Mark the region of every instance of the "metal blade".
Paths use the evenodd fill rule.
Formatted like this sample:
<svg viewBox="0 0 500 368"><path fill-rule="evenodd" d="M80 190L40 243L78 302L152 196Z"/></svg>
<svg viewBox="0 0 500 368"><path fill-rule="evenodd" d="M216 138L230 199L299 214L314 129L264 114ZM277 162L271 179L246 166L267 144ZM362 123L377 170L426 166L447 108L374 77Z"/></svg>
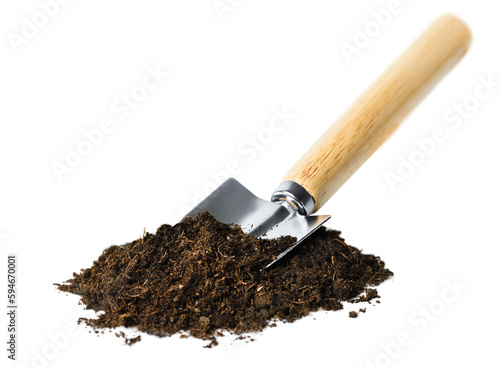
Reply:
<svg viewBox="0 0 500 368"><path fill-rule="evenodd" d="M241 226L244 232L259 237L268 231L274 226L290 215L288 209L278 204L258 198L235 179L229 178L185 216L190 217L194 217L199 213L207 211L219 221L225 223L233 223Z"/></svg>
<svg viewBox="0 0 500 368"><path fill-rule="evenodd" d="M287 235L297 238L297 243L278 256L279 257L265 267L268 268L284 256L303 240L328 220L331 216L303 216L298 214L288 202L275 203L264 200L256 196L235 179L229 178L211 194L186 215L186 217L194 217L198 214L206 211L213 215L219 222L237 224L246 232L256 237L269 238L275 238Z"/></svg>
<svg viewBox="0 0 500 368"><path fill-rule="evenodd" d="M275 260L268 264L265 268L269 268L284 257L299 244L331 218L329 215L307 216L302 216L295 212L267 232L262 238L276 238L288 235L298 238L295 244L287 249L278 256Z"/></svg>

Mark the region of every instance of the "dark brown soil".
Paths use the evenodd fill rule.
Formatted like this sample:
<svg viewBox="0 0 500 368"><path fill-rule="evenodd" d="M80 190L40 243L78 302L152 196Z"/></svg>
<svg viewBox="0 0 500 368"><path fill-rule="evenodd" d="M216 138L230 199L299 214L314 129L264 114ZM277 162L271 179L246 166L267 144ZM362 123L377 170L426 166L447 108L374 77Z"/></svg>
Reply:
<svg viewBox="0 0 500 368"><path fill-rule="evenodd" d="M323 227L301 244L291 257L282 261L277 268L261 271L263 267L294 242L295 238L285 237L275 240L256 239L246 234L238 227L220 223L207 213L202 213L195 219L187 218L177 225L162 225L155 234L146 233L142 238L127 244L107 248L91 267L73 275L65 284L56 284L59 290L80 295L87 308L104 312L95 319L81 321L94 328L134 327L143 332L160 336L167 336L178 333L212 341L209 345L216 345L221 330L242 334L274 326L276 320L291 322L318 310L338 310L343 308L342 301L367 301L379 296L376 290L366 287L377 285L393 275L376 256L363 254L360 250L346 244L338 232Z"/></svg>
<svg viewBox="0 0 500 368"><path fill-rule="evenodd" d="M127 337L125 333L122 331L119 332L114 334L118 337L124 339L125 344L131 346L140 341L141 341L141 336L137 336L132 338ZM86 319L81 319L84 320Z"/></svg>

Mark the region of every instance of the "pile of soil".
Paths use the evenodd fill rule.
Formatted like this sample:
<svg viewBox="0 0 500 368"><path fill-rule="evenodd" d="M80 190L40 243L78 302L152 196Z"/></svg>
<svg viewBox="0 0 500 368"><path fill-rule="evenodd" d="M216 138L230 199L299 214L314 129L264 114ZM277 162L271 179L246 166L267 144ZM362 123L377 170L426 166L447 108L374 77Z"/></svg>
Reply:
<svg viewBox="0 0 500 368"><path fill-rule="evenodd" d="M119 246L112 246L106 249L90 268L82 270L63 284L56 284L59 290L79 295L86 308L104 312L95 319L81 319L86 325L99 329L123 327L136 327L139 331L160 336L168 336L180 332L184 336L192 336L210 341L209 347L215 345L221 330L238 334L259 331L268 326L274 326L276 320L291 322L318 310L338 310L343 308L342 301L368 301L379 296L376 290L369 287L379 284L393 275L378 257L364 254L359 250L346 244L339 232L322 227L306 240L276 267L261 271L270 261L295 242L295 238L287 237L271 240L258 239L246 234L237 226L218 223L209 213L203 213L194 218L187 218L174 226L162 225L155 234L146 233L141 239Z"/></svg>

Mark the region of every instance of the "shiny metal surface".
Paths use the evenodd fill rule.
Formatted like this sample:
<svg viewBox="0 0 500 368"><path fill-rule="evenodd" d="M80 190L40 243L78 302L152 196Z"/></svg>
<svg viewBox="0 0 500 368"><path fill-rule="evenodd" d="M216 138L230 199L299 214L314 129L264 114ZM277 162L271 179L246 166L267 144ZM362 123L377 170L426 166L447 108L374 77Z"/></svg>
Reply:
<svg viewBox="0 0 500 368"><path fill-rule="evenodd" d="M310 215L313 211L315 206L315 202L313 197L307 192L307 190L300 185L292 181L283 181L274 192L271 198L272 202L278 203L281 201L287 201L291 203L297 210L301 215Z"/></svg>
<svg viewBox="0 0 500 368"><path fill-rule="evenodd" d="M275 238L285 235L289 235L297 238L297 243L285 251L275 260L265 267L267 268L274 264L331 217L329 216L302 216L288 201L282 201L275 203L261 199L256 196L235 179L229 178L211 194L185 216L195 217L198 213L208 211L220 222L237 224L241 226L244 231L256 237Z"/></svg>

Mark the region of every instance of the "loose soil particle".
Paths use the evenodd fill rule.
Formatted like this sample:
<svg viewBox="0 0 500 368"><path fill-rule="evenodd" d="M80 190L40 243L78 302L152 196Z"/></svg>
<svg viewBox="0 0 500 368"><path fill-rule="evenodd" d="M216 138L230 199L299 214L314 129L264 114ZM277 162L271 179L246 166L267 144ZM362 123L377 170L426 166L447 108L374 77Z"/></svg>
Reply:
<svg viewBox="0 0 500 368"><path fill-rule="evenodd" d="M142 340L140 335L135 337L130 338L122 331L118 332L120 333L115 333L115 337L116 336L120 338L123 338L125 343L126 344L130 346Z"/></svg>
<svg viewBox="0 0 500 368"><path fill-rule="evenodd" d="M217 345L217 338L223 330L238 334L260 331L266 327L276 326L276 321L292 322L318 310L340 310L344 301L369 301L379 297L377 291L367 286L376 286L393 275L377 256L363 254L360 250L346 244L339 232L322 227L306 240L275 268L261 271L264 266L295 242L295 238L287 237L271 240L258 239L244 233L239 227L220 223L207 213L203 213L194 218L187 218L174 226L162 225L155 234L145 233L142 238L124 245L108 247L91 267L73 274L73 278L62 284L56 284L59 290L79 295L86 308L104 312L94 319L81 319L80 322L98 330L121 327L136 327L139 331L159 336L168 336L178 333L183 337L191 336L210 341L209 346ZM130 343L140 341L138 337Z"/></svg>

